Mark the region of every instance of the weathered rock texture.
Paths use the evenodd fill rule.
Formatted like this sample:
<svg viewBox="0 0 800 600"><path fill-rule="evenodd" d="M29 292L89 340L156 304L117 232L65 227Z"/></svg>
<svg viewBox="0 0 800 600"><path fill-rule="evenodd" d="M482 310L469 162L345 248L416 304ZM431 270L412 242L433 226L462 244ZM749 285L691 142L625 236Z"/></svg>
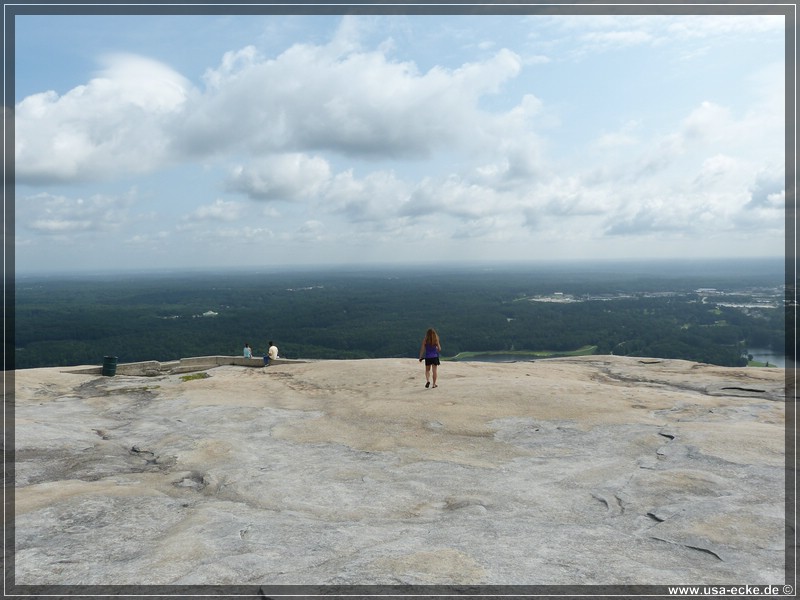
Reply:
<svg viewBox="0 0 800 600"><path fill-rule="evenodd" d="M207 379L185 381L178 375L104 377L45 369L16 371L16 584L79 584L528 584L779 584L784 578L784 375L779 369L725 368L679 361L610 357L587 357L509 364L443 363L438 389L424 389L423 367L415 360L324 361L257 368L226 366L209 369Z"/></svg>

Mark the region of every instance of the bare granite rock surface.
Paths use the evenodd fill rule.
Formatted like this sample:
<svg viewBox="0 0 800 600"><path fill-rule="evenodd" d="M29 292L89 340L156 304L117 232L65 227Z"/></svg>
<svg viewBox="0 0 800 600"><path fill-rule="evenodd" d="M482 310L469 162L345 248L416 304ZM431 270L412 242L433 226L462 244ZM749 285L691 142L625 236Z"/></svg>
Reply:
<svg viewBox="0 0 800 600"><path fill-rule="evenodd" d="M637 584L781 584L784 577L784 373L776 369L718 367L682 361L594 356L512 363L442 363L437 389L424 389L423 366L410 359L322 361L257 368L227 365L207 370L208 378L184 381L180 375L102 377L43 368L15 372L15 576L17 585L442 584L474 585Z"/></svg>

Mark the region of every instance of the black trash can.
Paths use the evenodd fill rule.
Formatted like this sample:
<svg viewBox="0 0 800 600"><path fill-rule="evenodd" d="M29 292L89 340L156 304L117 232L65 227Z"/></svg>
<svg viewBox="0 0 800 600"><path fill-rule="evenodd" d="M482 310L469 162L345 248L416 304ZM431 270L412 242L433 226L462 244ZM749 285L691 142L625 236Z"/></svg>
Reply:
<svg viewBox="0 0 800 600"><path fill-rule="evenodd" d="M102 372L102 376L115 376L116 372L118 356L105 356L103 361Z"/></svg>

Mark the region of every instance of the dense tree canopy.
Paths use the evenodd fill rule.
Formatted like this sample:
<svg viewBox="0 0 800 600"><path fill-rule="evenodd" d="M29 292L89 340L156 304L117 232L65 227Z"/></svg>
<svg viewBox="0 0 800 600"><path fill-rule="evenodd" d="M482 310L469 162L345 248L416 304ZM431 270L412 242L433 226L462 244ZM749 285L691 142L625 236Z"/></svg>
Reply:
<svg viewBox="0 0 800 600"><path fill-rule="evenodd" d="M468 351L547 351L558 354L593 345L596 353L685 359L730 366L746 364L742 356L747 347L784 349L785 316L783 308L741 309L718 301L720 296L708 296L697 289L730 287L749 299L760 290L780 288L773 277L744 282L732 277L643 275L499 269L491 271L351 271L255 274L209 274L177 277L147 276L79 279L27 278L17 283L14 319L16 368L100 363L105 355L117 355L121 363L207 355L238 355L247 341L258 355L267 351L267 340L275 340L283 356L294 358L328 358L415 357L426 327L434 326L441 335L445 357Z"/></svg>

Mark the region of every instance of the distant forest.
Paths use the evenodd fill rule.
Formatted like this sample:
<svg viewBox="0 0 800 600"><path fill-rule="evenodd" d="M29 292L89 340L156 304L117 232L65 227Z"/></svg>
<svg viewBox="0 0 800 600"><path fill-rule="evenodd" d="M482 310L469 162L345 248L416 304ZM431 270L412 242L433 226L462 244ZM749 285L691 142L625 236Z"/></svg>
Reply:
<svg viewBox="0 0 800 600"><path fill-rule="evenodd" d="M15 287L15 311L7 316L15 333L14 368L100 364L108 354L126 362L212 355L239 355L246 341L261 355L273 339L284 357L319 359L416 357L426 328L435 326L441 337L446 358L465 352L535 351L554 356L588 347L591 353L676 358L728 366L744 366L743 350L754 347L784 351L789 312L783 306L783 275L780 270L751 268L745 273L732 266L661 265L631 267L558 265L431 268L344 269L216 273L162 273L57 277L17 276ZM739 308L725 304L746 302L771 291L781 305L777 308Z"/></svg>

